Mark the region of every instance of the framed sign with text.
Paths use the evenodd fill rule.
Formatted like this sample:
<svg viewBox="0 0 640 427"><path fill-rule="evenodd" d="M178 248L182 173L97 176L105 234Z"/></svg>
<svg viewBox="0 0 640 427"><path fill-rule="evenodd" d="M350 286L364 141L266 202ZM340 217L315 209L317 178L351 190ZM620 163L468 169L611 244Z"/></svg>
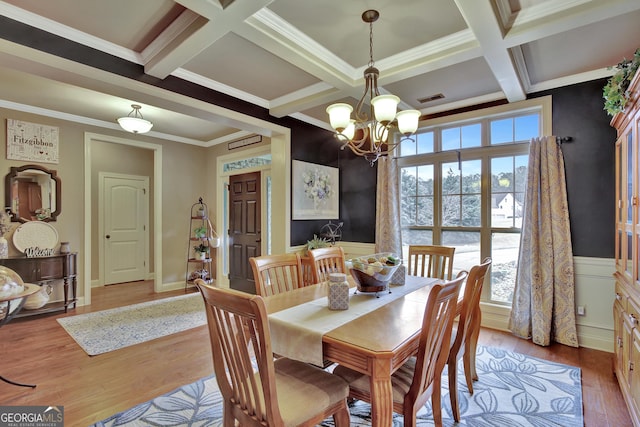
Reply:
<svg viewBox="0 0 640 427"><path fill-rule="evenodd" d="M7 119L7 160L16 160L31 161L47 163L59 163L58 152L59 154L59 128L54 126L49 126L27 122L11 119Z"/></svg>

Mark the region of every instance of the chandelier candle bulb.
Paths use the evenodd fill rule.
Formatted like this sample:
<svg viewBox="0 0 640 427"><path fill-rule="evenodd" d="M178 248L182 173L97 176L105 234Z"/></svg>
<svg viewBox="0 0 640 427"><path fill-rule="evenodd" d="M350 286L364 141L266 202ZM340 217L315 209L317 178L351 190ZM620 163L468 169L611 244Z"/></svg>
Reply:
<svg viewBox="0 0 640 427"><path fill-rule="evenodd" d="M397 113L396 118L398 122L398 130L406 136L408 136L416 132L418 126L419 118L421 114L419 110L405 110Z"/></svg>
<svg viewBox="0 0 640 427"><path fill-rule="evenodd" d="M329 115L330 119L330 123L333 128L339 131L341 131L348 127L351 122L350 116L352 111L353 111L353 107L345 103L337 103L327 107L326 111Z"/></svg>
<svg viewBox="0 0 640 427"><path fill-rule="evenodd" d="M400 101L398 97L394 95L381 95L373 98L371 102L373 106L376 120L382 124L386 124L392 121L396 117L397 107Z"/></svg>
<svg viewBox="0 0 640 427"><path fill-rule="evenodd" d="M330 310L347 310L349 307L349 285L346 278L346 274L342 273L331 273L329 276L329 290L328 297Z"/></svg>
<svg viewBox="0 0 640 427"><path fill-rule="evenodd" d="M351 119L353 120L350 120L348 125L341 133L343 136L347 138L347 140L352 140L355 135L355 120Z"/></svg>

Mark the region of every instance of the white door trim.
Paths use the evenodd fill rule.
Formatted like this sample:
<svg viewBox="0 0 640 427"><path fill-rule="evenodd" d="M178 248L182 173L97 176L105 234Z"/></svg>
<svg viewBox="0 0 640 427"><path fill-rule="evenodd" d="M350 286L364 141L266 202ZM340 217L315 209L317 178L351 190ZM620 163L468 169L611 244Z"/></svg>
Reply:
<svg viewBox="0 0 640 427"><path fill-rule="evenodd" d="M228 246L228 224L225 225L224 220L227 215L229 209L227 192L227 199L225 205L225 188L228 188L230 176L254 172L260 172L261 180L261 227L263 231L271 229L267 224L266 175L271 176L271 172L273 160L271 164L241 169L236 169L229 171L224 171L224 164L227 163L243 160L262 155L272 153L272 146L264 146L242 150L236 153L225 154L217 157L216 162L216 170L218 171L217 182L218 183L216 204L217 208L216 213L216 230L219 230L218 234L222 239L221 247L226 250ZM216 284L221 287L225 288L229 288L229 280L228 275L229 271L228 254L224 254L216 257ZM261 254L266 254L265 248L267 240L263 234L261 250ZM287 237L287 246L290 243ZM272 224L274 220L272 214Z"/></svg>
<svg viewBox="0 0 640 427"><path fill-rule="evenodd" d="M92 258L91 247L91 232L92 226L91 203L91 186L92 182L91 165L91 146L93 141L106 142L134 146L138 148L153 150L154 172L154 215L153 219L154 227L154 292L162 291L162 189L162 145L87 132L85 132L84 139L85 156L84 161L84 238L84 296L83 305L91 304L91 262Z"/></svg>

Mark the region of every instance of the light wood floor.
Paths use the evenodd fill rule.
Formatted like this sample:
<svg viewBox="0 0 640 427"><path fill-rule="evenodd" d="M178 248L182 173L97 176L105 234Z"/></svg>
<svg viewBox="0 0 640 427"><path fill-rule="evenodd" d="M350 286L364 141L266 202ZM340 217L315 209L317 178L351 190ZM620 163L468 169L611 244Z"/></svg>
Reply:
<svg viewBox="0 0 640 427"><path fill-rule="evenodd" d="M92 357L88 356L55 320L63 314L51 315L15 320L0 329L0 374L15 381L38 384L36 389L17 387L0 381L0 405L64 405L65 426L87 426L123 410L211 374L213 370L208 334L205 326L120 350ZM612 371L612 357L610 353L587 349L576 349L560 345L541 347L503 332L483 329L480 338L480 344L495 346L545 359L580 367L582 372L585 426L631 426L631 421ZM91 306L80 307L69 312L68 316L182 294L184 290L154 295L152 282L136 282L94 289Z"/></svg>

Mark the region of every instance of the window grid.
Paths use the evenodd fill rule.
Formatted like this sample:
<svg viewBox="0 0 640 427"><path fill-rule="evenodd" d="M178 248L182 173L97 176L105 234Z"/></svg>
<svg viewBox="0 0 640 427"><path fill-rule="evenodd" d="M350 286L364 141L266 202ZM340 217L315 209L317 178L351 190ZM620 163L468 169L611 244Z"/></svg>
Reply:
<svg viewBox="0 0 640 427"><path fill-rule="evenodd" d="M403 242L406 251L408 244L439 244L456 246L454 270L467 270L489 255L494 259L490 283L483 290L482 300L500 304L510 304L513 293L518 252L521 221L521 208L512 201L523 202L529 137L525 142L516 140L521 119L535 124L534 137L542 134L542 121L543 111L516 112L498 117L483 117L457 126L458 134L462 136L462 129L471 125L480 127L473 129L480 139L479 143L468 148L443 150L443 130L457 128L446 123L428 128L429 133L433 131L434 153L403 155L399 160L401 174L413 169L413 176L418 177L417 171L420 167L429 166L433 171L432 193L428 195L418 193L419 182L415 184L415 192L411 201L407 199L402 203L411 203L414 210L414 222L402 221ZM491 144L492 133L491 126L498 119L509 123L511 141ZM503 205L503 221L496 221L492 203L494 197L507 200ZM455 199L455 208L449 207L453 211L447 211L445 207L447 198ZM493 170L501 174L496 183ZM442 187L448 178L450 187Z"/></svg>

